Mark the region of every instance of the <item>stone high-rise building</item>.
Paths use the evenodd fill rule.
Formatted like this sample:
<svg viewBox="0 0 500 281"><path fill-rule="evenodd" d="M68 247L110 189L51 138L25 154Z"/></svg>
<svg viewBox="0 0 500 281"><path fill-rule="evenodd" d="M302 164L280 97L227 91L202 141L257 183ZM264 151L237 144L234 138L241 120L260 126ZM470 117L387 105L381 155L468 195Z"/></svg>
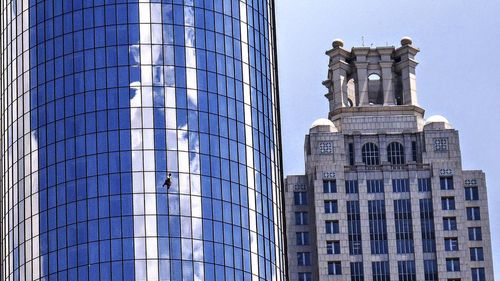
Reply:
<svg viewBox="0 0 500 281"><path fill-rule="evenodd" d="M415 57L419 50L413 46L410 38L402 38L400 47L355 47L350 50L344 49L342 40L334 40L333 49L327 51L329 59L328 79L323 83L327 88L330 107L328 118L315 121L305 139L305 175L287 176L285 197L287 228L289 275L291 280L309 281L318 280L387 281L391 280L420 281L493 280L493 274L485 174L478 170L462 170L458 133L444 117L434 116L424 119L424 110L417 103L415 71L417 64Z"/></svg>

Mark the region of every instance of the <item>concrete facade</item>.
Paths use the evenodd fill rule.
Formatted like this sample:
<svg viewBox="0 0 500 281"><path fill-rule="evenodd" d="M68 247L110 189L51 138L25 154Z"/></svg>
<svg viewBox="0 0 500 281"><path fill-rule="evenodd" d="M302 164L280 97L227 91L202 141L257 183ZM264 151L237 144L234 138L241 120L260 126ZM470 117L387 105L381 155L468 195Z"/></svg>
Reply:
<svg viewBox="0 0 500 281"><path fill-rule="evenodd" d="M464 171L462 167L458 133L444 117L436 116L424 119L424 110L417 103L415 71L417 64L415 56L419 50L412 46L411 38L403 38L400 47L360 48L344 49L342 40L334 41L333 48L326 53L330 57L328 79L323 83L329 90L326 96L330 104L329 118L315 121L305 139L305 175L290 175L286 179L285 205L286 209L289 275L290 280L437 280L494 280L493 273L485 174L481 171Z"/></svg>

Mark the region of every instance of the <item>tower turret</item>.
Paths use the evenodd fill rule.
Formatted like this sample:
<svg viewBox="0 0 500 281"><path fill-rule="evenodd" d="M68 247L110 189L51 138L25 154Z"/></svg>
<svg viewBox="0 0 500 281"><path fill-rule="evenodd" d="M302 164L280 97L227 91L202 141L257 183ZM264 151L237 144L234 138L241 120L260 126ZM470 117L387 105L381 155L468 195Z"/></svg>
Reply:
<svg viewBox="0 0 500 281"><path fill-rule="evenodd" d="M344 42L340 39L335 39L332 44L333 48L325 53L330 57L329 63L328 78L323 83L328 89L327 97L330 104L330 117L340 108L377 106L412 105L418 106L416 91L415 69L418 63L414 57L420 50L412 45L412 40L408 37L402 37L401 46L397 48L390 46L372 48L366 47L354 47L349 51L344 48Z"/></svg>

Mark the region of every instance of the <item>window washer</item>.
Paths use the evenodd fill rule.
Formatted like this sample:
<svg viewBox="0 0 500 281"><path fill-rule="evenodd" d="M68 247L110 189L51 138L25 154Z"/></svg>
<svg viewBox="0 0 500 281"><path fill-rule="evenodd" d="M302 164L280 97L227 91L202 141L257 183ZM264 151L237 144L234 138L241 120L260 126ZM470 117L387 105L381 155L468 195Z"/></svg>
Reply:
<svg viewBox="0 0 500 281"><path fill-rule="evenodd" d="M167 189L169 189L172 184L172 180L171 173L169 173L163 185L161 186L165 187L163 186L167 186Z"/></svg>

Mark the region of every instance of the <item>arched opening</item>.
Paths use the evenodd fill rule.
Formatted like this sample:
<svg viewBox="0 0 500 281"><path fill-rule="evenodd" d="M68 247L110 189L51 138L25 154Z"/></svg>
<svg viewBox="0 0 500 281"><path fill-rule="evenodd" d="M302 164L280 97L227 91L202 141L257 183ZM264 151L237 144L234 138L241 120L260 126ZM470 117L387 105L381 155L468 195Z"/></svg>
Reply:
<svg viewBox="0 0 500 281"><path fill-rule="evenodd" d="M383 98L382 81L380 75L373 73L368 76L368 102L371 104L383 104Z"/></svg>
<svg viewBox="0 0 500 281"><path fill-rule="evenodd" d="M375 165L380 165L379 149L377 145L373 143L370 142L365 144L362 147L362 159L363 163L370 166Z"/></svg>
<svg viewBox="0 0 500 281"><path fill-rule="evenodd" d="M347 99L345 102L346 106L349 107L357 106L356 89L356 84L354 79L352 78L348 80L347 85L346 93Z"/></svg>
<svg viewBox="0 0 500 281"><path fill-rule="evenodd" d="M405 164L405 160L404 147L401 143L397 142L392 142L388 145L387 150L387 156L388 162L389 162L393 165L400 165Z"/></svg>

